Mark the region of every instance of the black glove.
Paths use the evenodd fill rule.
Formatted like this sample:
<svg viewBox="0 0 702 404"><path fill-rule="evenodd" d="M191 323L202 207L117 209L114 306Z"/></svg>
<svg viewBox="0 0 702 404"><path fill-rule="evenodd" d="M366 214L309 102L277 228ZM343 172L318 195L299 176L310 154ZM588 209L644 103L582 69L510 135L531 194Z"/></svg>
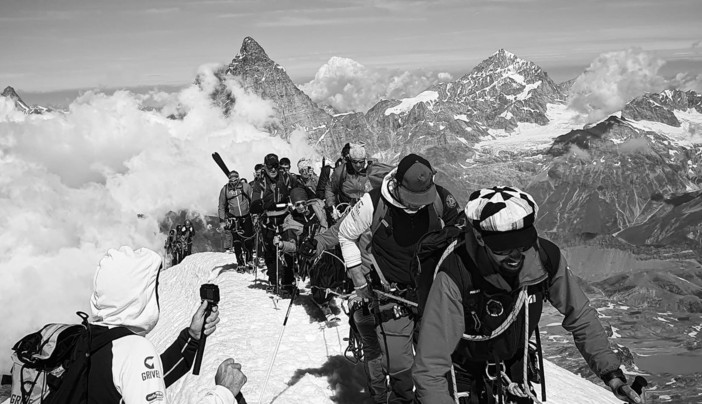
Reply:
<svg viewBox="0 0 702 404"><path fill-rule="evenodd" d="M305 259L309 260L315 258L317 254L317 240L313 238L306 240L302 242L299 248L299 252L301 256Z"/></svg>

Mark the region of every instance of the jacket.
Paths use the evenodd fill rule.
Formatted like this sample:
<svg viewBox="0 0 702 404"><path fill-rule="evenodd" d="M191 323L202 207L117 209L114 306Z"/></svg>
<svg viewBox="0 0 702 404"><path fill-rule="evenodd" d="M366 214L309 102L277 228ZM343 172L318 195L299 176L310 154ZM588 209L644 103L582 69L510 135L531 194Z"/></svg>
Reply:
<svg viewBox="0 0 702 404"><path fill-rule="evenodd" d="M240 181L235 185L229 183L225 184L221 190L219 197L218 214L220 221L223 221L230 217L242 217L248 215L250 211L250 207L253 196L252 188L249 184L242 181Z"/></svg>
<svg viewBox="0 0 702 404"><path fill-rule="evenodd" d="M263 175L263 191L260 203L262 203L262 210L270 217L282 216L288 213L289 194L291 189L298 185L297 181L294 176L288 174L281 170L275 178L271 178L266 174ZM259 203L258 199L255 204Z"/></svg>
<svg viewBox="0 0 702 404"><path fill-rule="evenodd" d="M301 217L295 212L294 212L285 217L283 224L283 241L281 250L285 253L293 253L297 251L298 245L298 240L304 229L305 223L300 221ZM323 202L317 199L313 199L308 202L308 209L305 213L305 217L309 217L311 211L317 219L314 221L319 223L320 227L317 234L324 233L328 227L325 213L323 209Z"/></svg>
<svg viewBox="0 0 702 404"><path fill-rule="evenodd" d="M154 328L159 318L159 309L156 289L158 276L162 260L159 254L147 249L133 250L127 246L119 249L110 249L99 264L94 279L94 292L91 298L92 326L97 334L113 327L124 327L130 330L133 334L115 340L98 351L92 356L89 380L89 403L112 404L150 404L154 402L167 404L166 387L188 372L193 363L198 343L189 334L187 329L182 330L175 341L162 355L158 354L154 345L144 336ZM198 402L209 404L230 404L235 402L233 394L223 386L217 386Z"/></svg>
<svg viewBox="0 0 702 404"><path fill-rule="evenodd" d="M447 273L448 269L468 270L455 250L441 263L433 283L424 310L424 315L420 330L413 373L418 399L421 403L442 404L451 404L455 402L449 394L449 387L446 376L452 366L452 355L465 330L462 290ZM565 329L572 333L576 346L583 356L591 369L600 377L619 368L621 360L610 350L606 333L598 319L595 309L590 305L589 300L577 284L567 265L565 257L561 254L559 266L548 284L548 300L557 310L565 316L562 324ZM471 249L470 255L476 258L481 274L487 282L504 290L511 290L510 286L492 267L484 249L475 243L472 233L467 232L465 248ZM518 275L516 288L540 283L547 279L548 275L539 258L538 252L532 249L526 252L524 264Z"/></svg>
<svg viewBox="0 0 702 404"><path fill-rule="evenodd" d="M347 269L362 264L363 272L367 273L371 271L370 263L375 261L373 256L370 252L370 245L373 241L371 230L375 209L370 193L365 193L340 224L338 230L338 237ZM453 224L458 216L457 205L453 196L441 186L437 185L436 187L443 204L443 209L441 220L446 224ZM381 195L388 205L388 209L400 209L406 212L411 212L395 198L390 190L394 183L395 168L384 177L380 190ZM427 206L422 209L433 209L433 206ZM385 268L379 268L382 272Z"/></svg>
<svg viewBox="0 0 702 404"><path fill-rule="evenodd" d="M348 163L341 165L335 169L331 175L329 180L326 185L325 192L326 205L332 207L340 203L354 203L362 197L366 192L370 191L370 185L366 186L367 178L365 172L361 173L350 173L348 167Z"/></svg>

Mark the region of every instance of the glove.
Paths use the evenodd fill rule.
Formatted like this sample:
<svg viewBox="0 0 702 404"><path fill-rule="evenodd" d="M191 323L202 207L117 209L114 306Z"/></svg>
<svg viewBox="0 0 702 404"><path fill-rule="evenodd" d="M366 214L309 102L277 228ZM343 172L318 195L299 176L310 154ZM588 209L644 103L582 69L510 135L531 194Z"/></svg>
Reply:
<svg viewBox="0 0 702 404"><path fill-rule="evenodd" d="M622 373L622 377L616 375L606 382L610 388L615 396L619 399L627 403L634 404L640 404L645 402L643 398L632 389L626 382ZM621 372L620 370L614 372Z"/></svg>
<svg viewBox="0 0 702 404"><path fill-rule="evenodd" d="M275 235L272 241L274 246L277 246L278 248L282 248L282 242L280 236Z"/></svg>
<svg viewBox="0 0 702 404"><path fill-rule="evenodd" d="M300 255L305 259L309 260L317 257L317 240L313 238L303 241L299 249Z"/></svg>

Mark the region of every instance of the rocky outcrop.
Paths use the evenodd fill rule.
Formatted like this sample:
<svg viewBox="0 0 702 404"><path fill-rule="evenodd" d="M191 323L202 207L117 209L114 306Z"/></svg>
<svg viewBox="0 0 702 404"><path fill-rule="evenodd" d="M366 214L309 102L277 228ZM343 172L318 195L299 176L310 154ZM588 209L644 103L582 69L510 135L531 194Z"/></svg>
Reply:
<svg viewBox="0 0 702 404"><path fill-rule="evenodd" d="M622 117L626 119L637 120L645 120L663 123L678 128L681 124L675 114L675 111L682 111L686 112L692 109L702 114L702 95L698 94L693 91L667 90L661 93L651 93L637 98L629 102L622 111Z"/></svg>
<svg viewBox="0 0 702 404"><path fill-rule="evenodd" d="M632 226L620 232L617 236L630 243L641 245L676 245L693 249L702 255L702 191L697 191L675 196L656 203L656 198L651 202L657 206L654 213L650 215L646 221L640 224Z"/></svg>
<svg viewBox="0 0 702 404"><path fill-rule="evenodd" d="M647 132L636 129L625 121L616 117L610 118L590 128L575 130L556 139L547 154L554 158L526 189L540 202L541 214L538 223L543 231L556 233L560 237L568 236L572 239L585 240L598 236L613 234L644 220L650 212L651 197L657 194L669 195L695 188L694 183L687 177L685 167L675 155L685 154L687 150L670 142L668 138L653 132Z"/></svg>

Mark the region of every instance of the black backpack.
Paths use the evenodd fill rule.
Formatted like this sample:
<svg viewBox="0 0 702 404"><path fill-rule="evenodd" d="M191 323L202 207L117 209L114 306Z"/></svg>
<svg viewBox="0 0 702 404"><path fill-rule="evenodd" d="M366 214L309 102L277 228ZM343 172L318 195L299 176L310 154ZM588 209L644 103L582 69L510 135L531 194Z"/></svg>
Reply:
<svg viewBox="0 0 702 404"><path fill-rule="evenodd" d="M512 358L514 354L524 343L524 317L520 313L518 304L524 304L523 299L529 296L543 297L529 305L529 324L530 334L536 334L536 347L529 346L529 379L542 385L542 395L545 400L545 388L542 363L536 370L535 357L542 362L541 345L538 330L538 320L541 314L542 302L548 299L548 288L560 265L560 250L554 243L539 237L537 245L540 260L548 275L547 279L524 290L524 296L519 296L518 290L513 293L491 290L488 283L479 274L470 272L467 276L470 280L470 298L463 302L464 312L472 314L474 322L466 325L468 333L462 337L451 359L465 369L472 366L465 358L477 361L495 362ZM421 314L425 304L438 267L445 257L454 252L466 263L474 259L465 251L466 233L473 230L464 218L456 224L425 235L418 244L411 270L416 273L417 291ZM485 311L491 302L501 308L499 316L488 315ZM503 326L504 331L497 330Z"/></svg>
<svg viewBox="0 0 702 404"><path fill-rule="evenodd" d="M87 314L79 312L77 314L83 319L82 324L48 324L38 331L22 338L13 347L12 389L10 402L20 404L80 404L88 402L88 376L90 368L90 356L114 340L133 333L127 329L120 327L113 328L93 339Z"/></svg>

